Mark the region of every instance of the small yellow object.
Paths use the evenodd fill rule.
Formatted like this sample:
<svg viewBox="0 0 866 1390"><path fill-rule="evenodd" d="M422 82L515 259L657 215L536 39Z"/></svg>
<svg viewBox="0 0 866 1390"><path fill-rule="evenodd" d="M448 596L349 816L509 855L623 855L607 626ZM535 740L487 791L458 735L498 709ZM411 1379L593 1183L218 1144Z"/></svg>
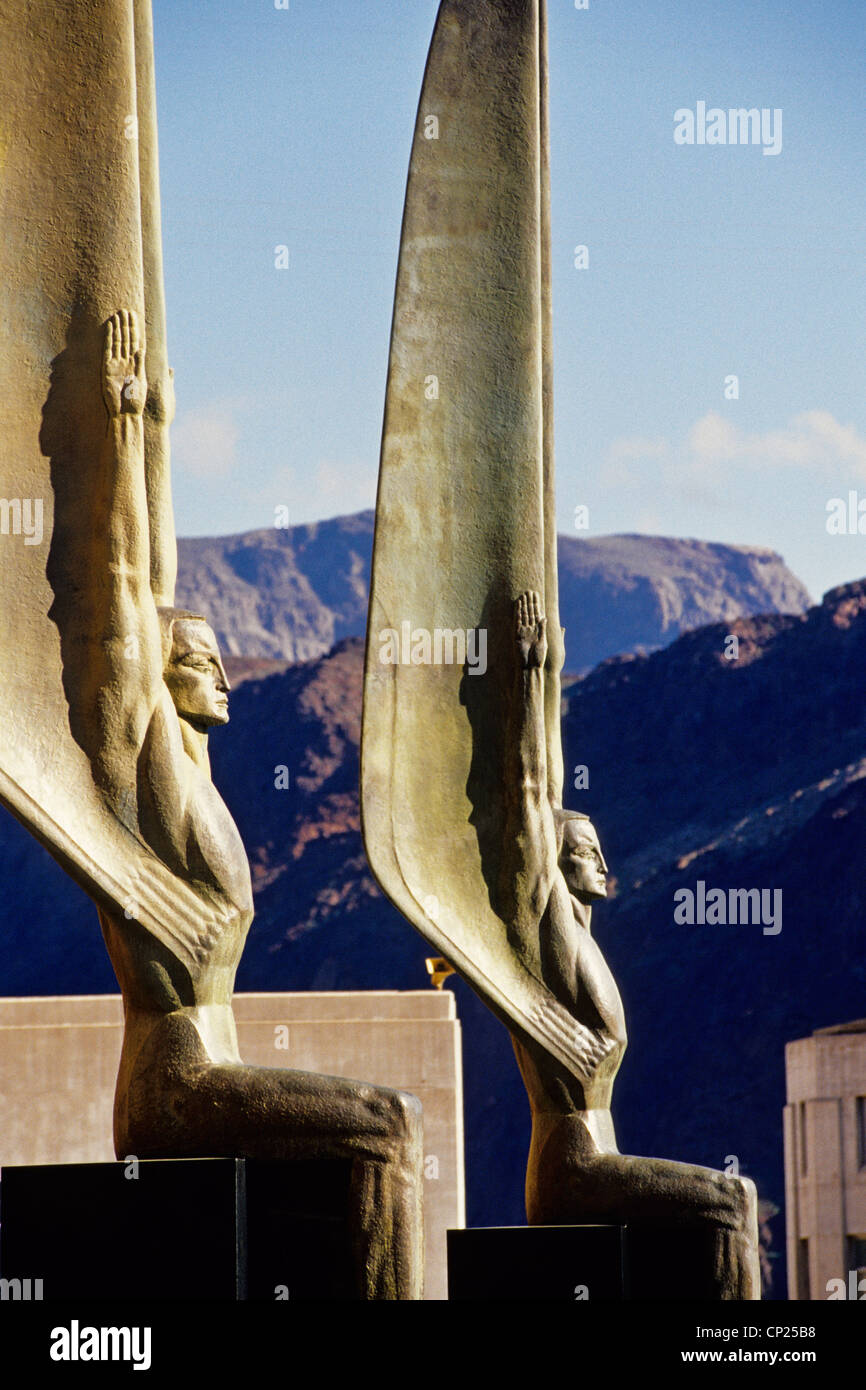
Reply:
<svg viewBox="0 0 866 1390"><path fill-rule="evenodd" d="M425 960L426 967L431 979L431 983L436 989L441 989L446 979L455 972L446 959L439 957L432 957Z"/></svg>

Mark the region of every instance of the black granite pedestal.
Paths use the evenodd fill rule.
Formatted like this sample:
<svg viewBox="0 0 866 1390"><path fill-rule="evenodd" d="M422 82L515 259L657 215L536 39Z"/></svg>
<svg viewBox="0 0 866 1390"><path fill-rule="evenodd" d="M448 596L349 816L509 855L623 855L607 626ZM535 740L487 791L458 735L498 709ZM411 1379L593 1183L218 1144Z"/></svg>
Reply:
<svg viewBox="0 0 866 1390"><path fill-rule="evenodd" d="M348 1222L350 1163L338 1161L270 1161L219 1158L3 1168L0 1178L0 1275L4 1280L39 1281L42 1299L219 1300L355 1300L357 1296Z"/></svg>
<svg viewBox="0 0 866 1390"><path fill-rule="evenodd" d="M715 1244L712 1232L682 1228L643 1228L612 1225L489 1228L448 1231L448 1275L449 1301L505 1300L578 1302L713 1299L718 1298L714 1258Z"/></svg>

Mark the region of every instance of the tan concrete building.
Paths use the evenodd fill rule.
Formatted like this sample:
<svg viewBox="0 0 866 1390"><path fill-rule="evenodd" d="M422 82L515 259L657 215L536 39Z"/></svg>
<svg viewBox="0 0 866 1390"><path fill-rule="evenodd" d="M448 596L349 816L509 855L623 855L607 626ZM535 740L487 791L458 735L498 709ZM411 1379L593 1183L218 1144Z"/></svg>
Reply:
<svg viewBox="0 0 866 1390"><path fill-rule="evenodd" d="M787 1103L784 1114L788 1282L791 1300L866 1297L866 1019L815 1031L812 1036L786 1045Z"/></svg>
<svg viewBox="0 0 866 1390"><path fill-rule="evenodd" d="M248 1064L289 1067L363 1080L413 1092L423 1103L425 1131L426 1298L436 1300L447 1298L446 1230L465 1225L461 1034L452 992L432 989L408 992L238 994L234 1001L241 1055ZM113 1161L112 1124L113 1095L122 1039L122 1004L119 996L0 999L0 1166Z"/></svg>

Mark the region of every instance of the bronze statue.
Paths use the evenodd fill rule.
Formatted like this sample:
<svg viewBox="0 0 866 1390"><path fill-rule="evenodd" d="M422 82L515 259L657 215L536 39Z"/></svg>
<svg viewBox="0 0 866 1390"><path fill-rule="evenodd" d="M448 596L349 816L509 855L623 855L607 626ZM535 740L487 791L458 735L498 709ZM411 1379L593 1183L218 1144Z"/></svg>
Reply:
<svg viewBox="0 0 866 1390"><path fill-rule="evenodd" d="M511 1032L534 1114L526 1193L529 1222L696 1225L713 1234L715 1248L709 1280L719 1298L757 1298L757 1233L753 1184L689 1165L618 1155L610 1114L610 1092L627 1041L619 993L590 931L590 903L604 891L601 849L589 822L562 810L563 763L560 726L560 675L565 652L558 614L552 408L552 359L546 13L544 0L441 0L420 100L408 180L393 322L372 570L362 745L362 806L367 854L383 890L440 955L465 978ZM486 634L487 672L466 674L444 664L384 665L378 660L379 635L407 620L427 631L481 629Z"/></svg>
<svg viewBox="0 0 866 1390"><path fill-rule="evenodd" d="M610 1108L613 1084L626 1047L625 1015L617 986L591 932L592 902L605 897L607 869L596 832L587 816L551 806L547 793L546 744L543 674L547 653L546 622L537 593L521 594L515 605L515 691L510 742L515 757L507 779L513 794L507 832L511 869L503 886L502 909L515 930L517 950L528 932L538 932L542 979L552 994L572 1015L584 1035L579 1067L566 1068L538 1043L513 1035L513 1043L533 1115L526 1183L527 1218L530 1224L616 1223L657 1226L703 1226L714 1233L719 1249L719 1296L740 1299L759 1297L756 1230L758 1198L752 1181L669 1160L624 1156L618 1152Z"/></svg>
<svg viewBox="0 0 866 1390"><path fill-rule="evenodd" d="M227 721L228 684L213 634L200 615L173 608L177 556L168 466L173 384L166 358L151 0L94 0L34 8L29 0L6 0L0 8L0 92L4 194L0 243L0 446L5 493L23 516L39 515L40 537L4 536L0 554L5 592L0 617L0 798L94 900L123 994L126 1023L115 1110L116 1152L144 1157L227 1156L347 1159L352 1164L351 1203L358 1293L364 1298L413 1299L421 1296L421 1124L418 1101L402 1093L347 1080L244 1066L238 1054L231 1004L234 977L252 914L250 872L237 828L210 779L208 730Z"/></svg>
<svg viewBox="0 0 866 1390"><path fill-rule="evenodd" d="M228 682L213 632L201 615L155 605L151 590L143 411L147 395L143 345L134 311L113 314L106 328L102 389L108 415L102 464L103 482L93 529L103 545L87 610L92 672L99 673L90 686L93 776L108 802L174 877L180 907L193 914L199 897L212 925L199 936L193 968L137 921L134 900L122 914L102 908L99 918L125 1001L125 1030L115 1109L115 1151L140 1157L240 1156L278 1158L344 1158L353 1160L351 1204L360 1286L367 1298L420 1298L421 1218L421 1107L413 1096L338 1078L244 1066L239 1056L231 1003L234 979L253 912L249 867L238 830L210 778L208 730L228 722Z"/></svg>

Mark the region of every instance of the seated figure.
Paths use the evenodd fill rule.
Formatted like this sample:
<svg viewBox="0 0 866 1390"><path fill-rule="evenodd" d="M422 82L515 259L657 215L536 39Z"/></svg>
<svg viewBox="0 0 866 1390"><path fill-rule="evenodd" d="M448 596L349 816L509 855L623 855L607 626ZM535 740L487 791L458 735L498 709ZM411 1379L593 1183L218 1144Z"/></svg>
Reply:
<svg viewBox="0 0 866 1390"><path fill-rule="evenodd" d="M527 1218L531 1225L603 1223L656 1227L702 1227L715 1236L714 1272L718 1298L755 1299L760 1297L756 1189L751 1181L702 1167L653 1158L625 1156L618 1152L610 1108L613 1085L626 1045L624 1012L617 986L590 929L591 902L606 896L606 866L595 830L586 816L551 806L548 796L543 680L547 649L545 620L537 593L522 594L516 604L515 694L510 745L515 760L507 838L511 850L501 888L503 912L507 913L515 949L526 955L535 951L544 985L574 1021L569 1043L581 1058L577 1076L539 1044L514 1038L514 1047L531 1106L532 1130L526 1185Z"/></svg>
<svg viewBox="0 0 866 1390"><path fill-rule="evenodd" d="M87 598L86 629L92 643L84 702L91 712L87 742L94 778L110 808L158 862L170 937L173 919L185 949L173 949L137 921L134 900L121 912L99 911L106 943L123 995L126 1026L115 1103L115 1152L145 1158L228 1156L274 1159L342 1159L351 1161L351 1221L359 1297L370 1299L416 1299L422 1296L422 1135L420 1103L411 1095L364 1083L302 1072L245 1066L239 1056L231 1002L234 980L253 912L249 866L237 828L210 778L208 730L227 722L229 685L213 632L200 614L157 606L153 598L142 412L147 394L143 344L135 313L122 309L106 325L102 381L107 420L94 539L93 587Z"/></svg>

